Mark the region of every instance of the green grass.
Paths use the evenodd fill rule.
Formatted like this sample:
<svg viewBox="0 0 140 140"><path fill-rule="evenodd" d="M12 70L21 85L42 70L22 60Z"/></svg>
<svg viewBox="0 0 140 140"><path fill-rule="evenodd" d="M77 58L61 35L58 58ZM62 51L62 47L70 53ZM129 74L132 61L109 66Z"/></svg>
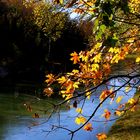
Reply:
<svg viewBox="0 0 140 140"><path fill-rule="evenodd" d="M140 105L138 105L138 107L136 111L134 112L127 112L123 117L116 121L116 122L112 127L108 134L108 136L107 140L140 140ZM137 93L135 96L135 98L139 96L140 96L140 93Z"/></svg>
<svg viewBox="0 0 140 140"><path fill-rule="evenodd" d="M41 110L46 110L48 114L50 112L51 112L53 108L53 107L50 103L50 102L55 104L61 101L60 99L51 99L53 98L45 99L41 99L34 97L36 96L31 95L27 95L23 94L16 96L13 94L2 94L1 92L0 97L0 110L1 116L14 116L12 115L21 116L30 116L34 113L39 113L40 115L44 115L46 112ZM31 106L32 110L32 112L27 111L26 106L25 108L24 104L27 104ZM63 106L62 105L61 110L66 110L66 108L67 107Z"/></svg>

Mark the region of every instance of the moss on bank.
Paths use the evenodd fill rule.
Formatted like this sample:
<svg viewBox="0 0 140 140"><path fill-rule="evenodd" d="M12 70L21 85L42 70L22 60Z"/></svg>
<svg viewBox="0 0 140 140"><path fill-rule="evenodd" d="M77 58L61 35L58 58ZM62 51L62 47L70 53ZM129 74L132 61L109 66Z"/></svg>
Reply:
<svg viewBox="0 0 140 140"><path fill-rule="evenodd" d="M107 140L140 140L140 105L139 103L137 110L134 112L130 112L130 111L126 113L123 117L116 121L116 122L112 127L108 134L108 136ZM140 92L135 94L135 98L138 98L136 97L140 96Z"/></svg>

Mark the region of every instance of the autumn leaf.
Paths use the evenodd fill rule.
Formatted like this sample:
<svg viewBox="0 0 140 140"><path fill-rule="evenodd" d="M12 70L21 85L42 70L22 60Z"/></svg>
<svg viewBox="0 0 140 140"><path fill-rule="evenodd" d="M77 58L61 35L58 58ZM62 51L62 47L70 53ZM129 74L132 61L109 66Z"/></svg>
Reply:
<svg viewBox="0 0 140 140"><path fill-rule="evenodd" d="M131 86L129 85L125 87L125 92L129 92L131 90Z"/></svg>
<svg viewBox="0 0 140 140"><path fill-rule="evenodd" d="M110 113L106 108L104 111L104 114L101 116L104 116L106 120L109 120L111 115L111 111Z"/></svg>
<svg viewBox="0 0 140 140"><path fill-rule="evenodd" d="M82 124L83 124L87 121L86 118L82 117L84 116L78 116L80 117L76 117L75 122L75 123L79 125Z"/></svg>
<svg viewBox="0 0 140 140"><path fill-rule="evenodd" d="M127 103L128 103L132 105L136 102L135 99L131 98L130 98Z"/></svg>
<svg viewBox="0 0 140 140"><path fill-rule="evenodd" d="M49 74L45 77L48 78L44 81L47 83L52 83L56 80L55 79L53 74Z"/></svg>
<svg viewBox="0 0 140 140"><path fill-rule="evenodd" d="M79 88L79 86L80 82L74 82L73 85L74 88Z"/></svg>
<svg viewBox="0 0 140 140"><path fill-rule="evenodd" d="M101 53L100 53L96 55L95 56L93 59L95 63L99 63L101 60Z"/></svg>
<svg viewBox="0 0 140 140"><path fill-rule="evenodd" d="M38 113L35 113L31 116L34 118L39 118L40 117Z"/></svg>
<svg viewBox="0 0 140 140"><path fill-rule="evenodd" d="M120 115L124 114L124 111L116 110L114 113L114 115L118 116L122 116Z"/></svg>
<svg viewBox="0 0 140 140"><path fill-rule="evenodd" d="M73 61L73 64L75 64L79 62L79 57L77 53L75 52L74 52L70 54L72 57L73 58L69 59Z"/></svg>
<svg viewBox="0 0 140 140"><path fill-rule="evenodd" d="M87 131L92 131L93 129L92 125L93 124L89 123L85 125L83 129Z"/></svg>
<svg viewBox="0 0 140 140"><path fill-rule="evenodd" d="M45 88L43 92L45 92L43 93L49 97L53 94L53 89L50 87L46 88Z"/></svg>
<svg viewBox="0 0 140 140"><path fill-rule="evenodd" d="M137 57L136 59L136 63L140 63L140 57Z"/></svg>
<svg viewBox="0 0 140 140"><path fill-rule="evenodd" d="M123 96L118 96L116 100L116 103L120 103L121 99L122 101Z"/></svg>
<svg viewBox="0 0 140 140"><path fill-rule="evenodd" d="M72 11L78 14L80 14L84 13L84 10L82 8L77 8Z"/></svg>
<svg viewBox="0 0 140 140"><path fill-rule="evenodd" d="M78 74L79 72L79 70L73 69L72 72L74 74Z"/></svg>
<svg viewBox="0 0 140 140"><path fill-rule="evenodd" d="M73 96L73 94L69 94L65 96L65 100L69 100L66 102L70 102L70 100Z"/></svg>
<svg viewBox="0 0 140 140"><path fill-rule="evenodd" d="M135 110L136 112L136 105L133 105L130 109L130 111L134 112Z"/></svg>
<svg viewBox="0 0 140 140"><path fill-rule="evenodd" d="M92 64L91 67L91 71L98 71L99 69L99 64Z"/></svg>
<svg viewBox="0 0 140 140"><path fill-rule="evenodd" d="M57 79L57 80L59 84L63 84L67 81L66 77L63 76Z"/></svg>
<svg viewBox="0 0 140 140"><path fill-rule="evenodd" d="M25 108L26 106L27 111L32 112L32 107L29 105L25 103L24 104Z"/></svg>
<svg viewBox="0 0 140 140"><path fill-rule="evenodd" d="M86 95L87 99L90 99L91 92L86 92Z"/></svg>
<svg viewBox="0 0 140 140"><path fill-rule="evenodd" d="M100 101L104 100L104 99L112 93L112 90L104 90L101 94L99 98L100 98Z"/></svg>
<svg viewBox="0 0 140 140"><path fill-rule="evenodd" d="M73 6L77 0L73 0L69 1L66 5L65 8L69 8Z"/></svg>
<svg viewBox="0 0 140 140"><path fill-rule="evenodd" d="M120 48L114 47L115 48L111 47L109 50L109 52L114 53L116 54L120 52Z"/></svg>
<svg viewBox="0 0 140 140"><path fill-rule="evenodd" d="M78 108L77 107L76 112L82 114L83 112L82 108Z"/></svg>
<svg viewBox="0 0 140 140"><path fill-rule="evenodd" d="M96 136L98 140L106 140L107 139L107 135L104 133L98 133Z"/></svg>
<svg viewBox="0 0 140 140"><path fill-rule="evenodd" d="M109 64L107 63L108 64L104 64L103 66L105 73L106 77L111 71L111 69Z"/></svg>

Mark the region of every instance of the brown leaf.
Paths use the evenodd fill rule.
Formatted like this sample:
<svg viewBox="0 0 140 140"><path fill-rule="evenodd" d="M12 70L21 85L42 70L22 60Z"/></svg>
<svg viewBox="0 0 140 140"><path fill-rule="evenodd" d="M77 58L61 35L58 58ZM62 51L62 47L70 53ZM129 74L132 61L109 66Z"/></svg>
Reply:
<svg viewBox="0 0 140 140"><path fill-rule="evenodd" d="M34 113L32 117L35 118L39 118L40 117L38 113Z"/></svg>

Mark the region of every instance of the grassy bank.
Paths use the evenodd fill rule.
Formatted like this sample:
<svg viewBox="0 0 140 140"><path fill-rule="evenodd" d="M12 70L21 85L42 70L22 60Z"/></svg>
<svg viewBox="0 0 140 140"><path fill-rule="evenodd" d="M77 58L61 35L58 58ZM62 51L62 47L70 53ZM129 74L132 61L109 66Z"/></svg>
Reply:
<svg viewBox="0 0 140 140"><path fill-rule="evenodd" d="M108 139L106 140L140 140L140 105L139 105L137 110L134 112L127 112L121 119L117 120L115 124L112 127L108 134ZM136 97L140 96L140 92L135 94L135 98L138 98Z"/></svg>
<svg viewBox="0 0 140 140"><path fill-rule="evenodd" d="M13 93L5 94L7 93L0 93L0 112L1 112L0 116L30 116L34 114L32 113L40 113L38 114L43 115L52 112L53 106L49 103L53 103L56 104L62 100L58 99L51 99L53 98L45 99L40 99L35 96L27 94L22 94L16 95ZM23 105L28 104L28 108L30 105L32 111L26 111L28 110L26 106ZM61 106L61 110L67 110L66 106L62 105L64 106ZM46 110L48 112L45 112ZM45 111L43 111L44 109Z"/></svg>

